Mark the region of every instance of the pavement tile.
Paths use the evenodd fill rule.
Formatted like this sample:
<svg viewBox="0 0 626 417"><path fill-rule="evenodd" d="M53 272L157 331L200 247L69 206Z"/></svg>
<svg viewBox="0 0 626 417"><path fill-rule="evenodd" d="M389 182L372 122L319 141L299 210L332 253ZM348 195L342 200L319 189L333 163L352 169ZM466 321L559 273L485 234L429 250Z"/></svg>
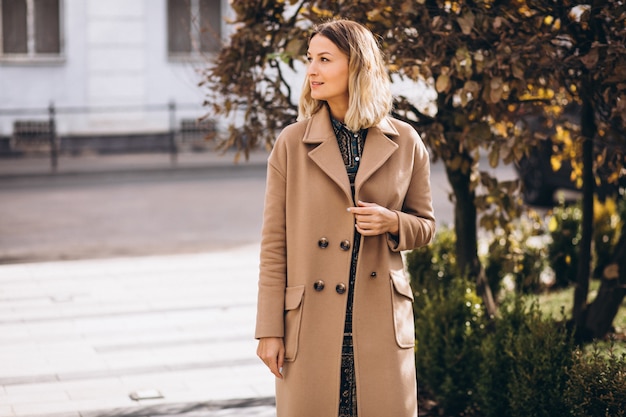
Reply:
<svg viewBox="0 0 626 417"><path fill-rule="evenodd" d="M143 411L158 412L148 407L161 406L159 414L186 415L193 411L203 416L244 414L244 408L257 408L252 415L273 415L273 405L266 404L273 395L274 382L255 355L256 343L253 338L258 260L258 244L201 254L54 262L14 265L0 265L0 300L5 299L0 311L0 415L14 417L84 417L91 413L95 415L143 415ZM221 406L198 408L193 405L266 397L266 403L237 405L240 414L229 414ZM133 401L128 394L140 389L157 389L164 395L164 399ZM176 409L166 408L171 404L186 404Z"/></svg>
<svg viewBox="0 0 626 417"><path fill-rule="evenodd" d="M10 405L14 407L21 407L27 405L36 405L44 403L51 403L49 402L62 403L67 402L69 399L68 395L64 392L56 391L38 391L35 396L31 392L14 393L10 393L4 397L0 396L0 405Z"/></svg>
<svg viewBox="0 0 626 417"><path fill-rule="evenodd" d="M9 417L13 416L13 410L11 406L3 405L0 404L0 415L4 416Z"/></svg>

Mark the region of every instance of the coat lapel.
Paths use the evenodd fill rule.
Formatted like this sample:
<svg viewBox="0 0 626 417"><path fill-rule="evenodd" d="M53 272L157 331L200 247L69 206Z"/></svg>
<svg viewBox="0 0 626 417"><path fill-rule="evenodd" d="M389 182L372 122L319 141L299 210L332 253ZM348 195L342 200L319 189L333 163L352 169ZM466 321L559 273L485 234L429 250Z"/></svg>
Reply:
<svg viewBox="0 0 626 417"><path fill-rule="evenodd" d="M303 138L304 143L319 145L310 151L308 155L344 192L351 201L352 197L349 181L346 170L332 126L327 108L323 106L309 121L308 125ZM380 124L369 129L365 143L363 154L355 182L355 191L357 196L360 188L374 172L382 166L396 150L398 146L390 137L399 135L397 131L386 117Z"/></svg>
<svg viewBox="0 0 626 417"><path fill-rule="evenodd" d="M344 192L350 201L352 200L350 185L346 170L332 126L327 108L324 105L309 121L303 140L305 143L314 144L319 143L319 145L310 151L308 155Z"/></svg>
<svg viewBox="0 0 626 417"><path fill-rule="evenodd" d="M363 155L355 181L355 192L357 197L361 187L391 156L398 148L398 145L389 137L398 136L398 132L388 119L386 118L376 126L369 129L364 146Z"/></svg>

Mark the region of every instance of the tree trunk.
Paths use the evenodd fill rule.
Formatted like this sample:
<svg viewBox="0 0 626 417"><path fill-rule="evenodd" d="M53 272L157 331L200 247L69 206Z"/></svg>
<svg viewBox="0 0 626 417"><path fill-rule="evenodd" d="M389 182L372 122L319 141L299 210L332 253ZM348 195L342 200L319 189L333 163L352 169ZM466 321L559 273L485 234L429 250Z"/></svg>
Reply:
<svg viewBox="0 0 626 417"><path fill-rule="evenodd" d="M496 305L482 265L478 257L477 242L477 215L475 203L475 195L470 186L470 172L464 173L460 169L454 170L446 165L446 173L453 190L455 198L454 205L454 219L456 238L456 249L457 261L460 271L475 279L477 291L483 300L488 315L493 316L496 311ZM463 155L465 159L472 160L468 155Z"/></svg>
<svg viewBox="0 0 626 417"><path fill-rule="evenodd" d="M595 179L593 173L593 140L596 130L593 107L589 97L583 97L581 120L583 172L582 223L581 240L579 244L579 258L573 308L573 320L579 337L586 338L584 330L591 266L591 250L593 235L593 213L594 185Z"/></svg>
<svg viewBox="0 0 626 417"><path fill-rule="evenodd" d="M585 328L585 333L594 338L601 338L605 337L612 327L612 323L616 316L623 300L626 295L626 224L623 223L620 237L612 257L612 262L603 270L601 285L597 295L593 302L589 306L586 317Z"/></svg>

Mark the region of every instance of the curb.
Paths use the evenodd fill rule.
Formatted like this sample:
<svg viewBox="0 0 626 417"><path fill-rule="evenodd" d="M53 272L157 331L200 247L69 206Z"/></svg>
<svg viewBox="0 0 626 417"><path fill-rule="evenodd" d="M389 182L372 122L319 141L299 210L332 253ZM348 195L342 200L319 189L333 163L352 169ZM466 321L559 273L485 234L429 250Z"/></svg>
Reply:
<svg viewBox="0 0 626 417"><path fill-rule="evenodd" d="M206 157L180 158L177 162L173 162L164 154L138 155L128 155L85 157L72 158L65 161L61 160L56 171L52 170L45 159L21 158L10 160L0 160L0 180L6 180L36 178L58 178L84 176L92 176L113 175L120 176L137 174L172 173L190 173L208 171L246 171L264 169L267 165L267 154L263 153L250 154L249 160L242 159L236 162L234 154L220 155L203 155Z"/></svg>

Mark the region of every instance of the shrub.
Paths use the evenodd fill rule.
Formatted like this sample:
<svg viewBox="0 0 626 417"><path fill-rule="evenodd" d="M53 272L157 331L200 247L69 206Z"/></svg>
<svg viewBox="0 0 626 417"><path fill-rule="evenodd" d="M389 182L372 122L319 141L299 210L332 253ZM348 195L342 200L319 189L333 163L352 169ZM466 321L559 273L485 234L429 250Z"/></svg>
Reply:
<svg viewBox="0 0 626 417"><path fill-rule="evenodd" d="M548 246L548 252L550 265L554 271L556 280L555 285L561 288L565 287L576 280L579 253L578 244L581 238L581 228L582 212L579 204L566 206L562 201L559 206L554 208L548 224L551 242ZM619 231L626 215L626 203L621 198L621 205L616 204L615 199L608 198L603 202L594 199L593 243L593 266L595 277L600 277L604 268L610 261L619 236Z"/></svg>
<svg viewBox="0 0 626 417"><path fill-rule="evenodd" d="M512 338L512 349L517 352L517 358L512 369L512 377L509 383L511 412L509 415L513 417L540 416L554 416L566 414L566 408L562 395L566 382L566 369L571 364L572 351L574 347L572 338L565 326L555 321L551 318L543 318L539 310L534 308L527 312L525 319L526 328Z"/></svg>
<svg viewBox="0 0 626 417"><path fill-rule="evenodd" d="M578 244L581 238L581 224L582 212L579 204L571 206L565 206L562 202L559 206L555 207L549 221L548 227L551 239L551 243L548 246L548 252L550 264L555 274L555 286L559 288L564 288L576 280L578 261Z"/></svg>
<svg viewBox="0 0 626 417"><path fill-rule="evenodd" d="M456 265L454 231L442 228L432 244L406 254L408 268L416 298L415 309L417 373L421 386L429 393L446 416L525 416L626 416L619 408L626 403L626 357L583 356L580 352L574 354L573 340L565 326L542 314L536 303L527 304L519 294L505 300L492 322L487 319L480 298L475 294L474 284L461 276ZM507 238L513 243L500 253L494 245L484 260L491 266L507 270L506 252L512 247L520 248L518 263L520 267L516 279L524 280L527 272L541 269L540 255L523 253L531 247L519 234ZM555 239L557 230L574 230L573 225L581 219L576 219L575 207L563 208L568 213L556 220L558 227L551 230ZM566 248L565 241L553 241L554 248ZM528 259L533 260L529 267Z"/></svg>
<svg viewBox="0 0 626 417"><path fill-rule="evenodd" d="M449 413L461 413L470 407L478 350L478 346L484 330L484 315L480 300L473 290L474 285L459 277L455 253L456 236L453 230L444 227L439 230L435 239L430 245L412 251L406 254L407 266L415 296L416 359L418 379L421 387L425 387L439 405Z"/></svg>
<svg viewBox="0 0 626 417"><path fill-rule="evenodd" d="M430 245L419 248L407 253L406 257L408 273L410 275L412 287L415 293L417 305L421 300L422 296L433 290L440 288L446 288L454 277L458 276L457 269L455 242L456 242L456 236L454 230L443 227L438 232L434 240Z"/></svg>
<svg viewBox="0 0 626 417"><path fill-rule="evenodd" d="M576 417L590 416L599 417L615 417L626 416L626 374L626 355L617 356L610 348L607 355L602 355L599 349L596 345L591 353L586 354L579 350L575 350L573 363L568 372L569 379L564 394L565 401L569 407L571 416Z"/></svg>
<svg viewBox="0 0 626 417"><path fill-rule="evenodd" d="M541 221L531 216L520 219L510 224L511 230L500 230L493 234L484 262L486 264L485 272L493 294L500 294L501 284L504 278L510 277L517 293L522 294L538 293L544 288L541 279L542 274L547 267L545 243L541 236L544 232Z"/></svg>
<svg viewBox="0 0 626 417"><path fill-rule="evenodd" d="M604 268L611 263L614 249L619 237L619 230L621 230L621 224L622 220L618 209L619 207L614 198L606 198L604 202L600 202L597 198L594 201L594 224L593 243L596 256L594 261L593 274L594 278L601 278Z"/></svg>
<svg viewBox="0 0 626 417"><path fill-rule="evenodd" d="M477 385L478 401L481 413L485 417L516 416L557 416L566 415L566 407L562 397L566 382L566 370L571 362L571 353L573 349L573 342L566 328L560 325L551 318L543 316L536 303L527 307L522 297L514 297L501 306L495 325L495 331L486 336L481 347L482 361Z"/></svg>
<svg viewBox="0 0 626 417"><path fill-rule="evenodd" d="M446 288L442 287L430 291L424 296L420 308L416 310L416 331L417 347L416 352L417 374L420 381L434 397L438 404L445 410L447 415L457 415L470 412L473 407L473 399L477 365L481 362L479 346L485 334L485 316L480 300L470 283L466 279L456 278L451 280Z"/></svg>

